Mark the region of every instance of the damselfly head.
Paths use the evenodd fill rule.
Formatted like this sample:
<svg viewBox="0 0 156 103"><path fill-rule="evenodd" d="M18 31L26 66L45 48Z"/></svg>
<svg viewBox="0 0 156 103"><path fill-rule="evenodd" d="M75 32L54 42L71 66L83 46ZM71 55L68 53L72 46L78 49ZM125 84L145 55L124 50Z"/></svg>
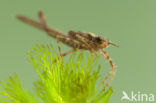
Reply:
<svg viewBox="0 0 156 103"><path fill-rule="evenodd" d="M97 36L96 38L95 36L95 41L101 45L101 47L106 48L110 45L112 45L116 47L120 47L119 46L113 43L107 39L99 36Z"/></svg>
<svg viewBox="0 0 156 103"><path fill-rule="evenodd" d="M94 37L94 42L95 42L99 45L100 45L101 48L107 48L108 46L108 40L105 38L99 36L95 36L97 37Z"/></svg>

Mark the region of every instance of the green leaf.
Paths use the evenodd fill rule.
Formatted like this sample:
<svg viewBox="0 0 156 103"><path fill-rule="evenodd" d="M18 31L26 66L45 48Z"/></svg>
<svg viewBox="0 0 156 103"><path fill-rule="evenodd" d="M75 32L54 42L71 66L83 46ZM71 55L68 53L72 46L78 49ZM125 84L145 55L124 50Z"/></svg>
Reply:
<svg viewBox="0 0 156 103"><path fill-rule="evenodd" d="M39 77L39 79L34 82L34 84L35 92L29 92L23 88L21 84L17 75L11 76L8 80L1 82L3 81L0 82L1 86L0 91L0 102L3 103L57 103L108 103L109 100L112 94L112 88L108 89L109 90L104 90L102 84L97 81L101 81L101 77L102 78L100 74L101 68L98 63L98 57L93 55L89 55L89 51L85 56L83 52L76 52L71 55L67 60L68 61L63 61L59 60L58 56L54 49L53 49L52 45L37 45L37 44L27 53L28 55L28 59L29 61L33 66L37 73ZM56 61L54 64L53 61L56 57Z"/></svg>

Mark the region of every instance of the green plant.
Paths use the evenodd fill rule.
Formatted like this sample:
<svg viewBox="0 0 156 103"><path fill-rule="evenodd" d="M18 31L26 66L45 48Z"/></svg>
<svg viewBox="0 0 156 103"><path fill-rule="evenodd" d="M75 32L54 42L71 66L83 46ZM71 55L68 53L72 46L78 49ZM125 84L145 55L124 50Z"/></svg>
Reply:
<svg viewBox="0 0 156 103"><path fill-rule="evenodd" d="M0 92L0 102L3 103L57 103L108 103L109 98L112 94L112 92L111 88L107 90L102 89L102 84L97 82L99 79L101 82L100 76L100 72L101 70L99 65L97 70L96 68L97 68L98 61L98 57L91 55L87 54L87 56L84 56L83 52L77 53L77 52L72 54L69 59L68 59L62 63L62 61L57 59L59 58L58 57L55 52L52 46L53 45L35 45L35 47L28 52L29 60L30 63L32 64L39 76L39 80L38 80L34 82L35 92L29 92L24 89L21 85L17 75L16 74L8 79L7 81L0 82L2 86L1 85ZM51 63L54 59L53 57L57 58L56 59L56 63Z"/></svg>

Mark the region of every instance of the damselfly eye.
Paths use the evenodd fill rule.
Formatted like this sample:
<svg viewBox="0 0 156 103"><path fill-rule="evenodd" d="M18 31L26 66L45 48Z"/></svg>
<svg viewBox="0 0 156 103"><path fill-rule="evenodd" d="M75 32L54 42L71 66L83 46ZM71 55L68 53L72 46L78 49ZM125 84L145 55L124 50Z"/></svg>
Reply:
<svg viewBox="0 0 156 103"><path fill-rule="evenodd" d="M98 36L94 38L95 40L95 42L102 44L105 42L106 42L108 41L104 38Z"/></svg>
<svg viewBox="0 0 156 103"><path fill-rule="evenodd" d="M96 37L97 42L98 41L102 41L103 40L99 37Z"/></svg>
<svg viewBox="0 0 156 103"><path fill-rule="evenodd" d="M101 43L102 41L103 40L99 37L95 37L94 40L97 42Z"/></svg>

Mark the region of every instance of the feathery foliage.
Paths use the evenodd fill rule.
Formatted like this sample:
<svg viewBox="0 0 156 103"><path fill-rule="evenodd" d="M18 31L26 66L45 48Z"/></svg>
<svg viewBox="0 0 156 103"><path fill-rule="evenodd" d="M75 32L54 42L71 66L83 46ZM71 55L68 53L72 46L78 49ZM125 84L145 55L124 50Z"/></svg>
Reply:
<svg viewBox="0 0 156 103"><path fill-rule="evenodd" d="M58 60L58 57L53 48L52 45L35 45L35 47L31 49L28 53L29 58L29 62L32 64L39 76L39 80L38 80L34 82L35 92L29 92L24 89L21 85L18 77L16 74L8 79L8 80L2 82L1 80L0 84L2 85L0 89L0 102L3 103L108 103L109 98L112 94L112 89L105 90L102 88L100 72L101 71L100 66L98 68L98 57L91 55L89 57L89 53L86 57L83 53L73 53L70 57L70 58L65 61ZM56 63L52 63L53 59L56 58ZM99 83L97 82L100 81Z"/></svg>

